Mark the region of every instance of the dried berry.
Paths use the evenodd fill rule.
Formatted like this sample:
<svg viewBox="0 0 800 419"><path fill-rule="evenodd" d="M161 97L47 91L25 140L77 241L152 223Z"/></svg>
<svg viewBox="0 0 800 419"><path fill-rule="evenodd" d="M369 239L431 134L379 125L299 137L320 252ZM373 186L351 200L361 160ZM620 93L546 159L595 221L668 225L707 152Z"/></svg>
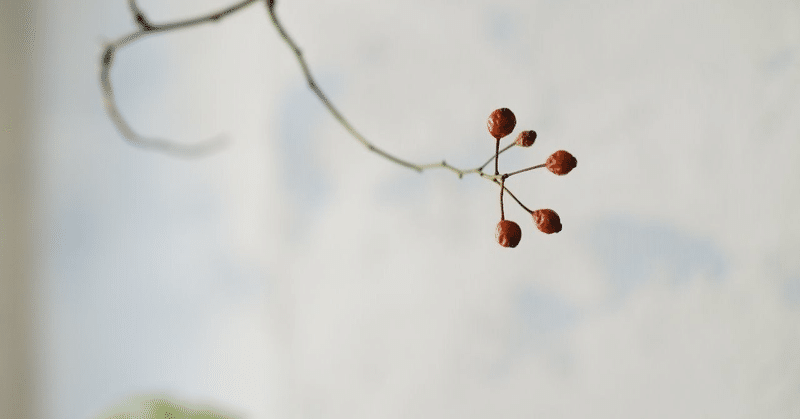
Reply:
<svg viewBox="0 0 800 419"><path fill-rule="evenodd" d="M562 225L559 217L557 213L550 209L542 209L531 212L533 219L539 230L546 234L559 233L562 229Z"/></svg>
<svg viewBox="0 0 800 419"><path fill-rule="evenodd" d="M537 133L533 130L524 131L520 132L520 133L515 141L516 145L524 147L529 147L534 144L537 137Z"/></svg>
<svg viewBox="0 0 800 419"><path fill-rule="evenodd" d="M507 108L501 108L492 112L489 117L487 123L488 130L493 137L499 140L513 132L516 122L515 116L511 110Z"/></svg>
<svg viewBox="0 0 800 419"><path fill-rule="evenodd" d="M557 175L565 175L577 166L577 161L575 157L568 152L563 150L559 150L551 155L546 162L546 167L553 173Z"/></svg>
<svg viewBox="0 0 800 419"><path fill-rule="evenodd" d="M497 224L496 237L499 244L505 247L509 247L513 248L517 246L521 239L521 230L518 224L509 220L502 220Z"/></svg>

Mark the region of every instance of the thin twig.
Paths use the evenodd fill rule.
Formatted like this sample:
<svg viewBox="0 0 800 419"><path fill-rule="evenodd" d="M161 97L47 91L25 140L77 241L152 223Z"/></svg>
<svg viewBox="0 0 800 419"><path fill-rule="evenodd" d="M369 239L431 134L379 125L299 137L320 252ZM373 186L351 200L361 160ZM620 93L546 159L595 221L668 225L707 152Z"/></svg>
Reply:
<svg viewBox="0 0 800 419"><path fill-rule="evenodd" d="M299 48L280 23L275 12L275 7L267 7L271 20L281 36L291 49L301 67L310 88L325 106L334 118L357 140L369 150L400 165L420 172L424 170L423 166L409 162L394 156L375 146L356 130L329 100L316 83ZM429 168L439 167L438 165L424 165ZM449 167L443 160L441 167ZM457 173L462 172L455 168L453 168Z"/></svg>
<svg viewBox="0 0 800 419"><path fill-rule="evenodd" d="M546 167L546 164L541 164L523 169L513 172L507 174L508 177L521 173L531 170L539 168Z"/></svg>
<svg viewBox="0 0 800 419"><path fill-rule="evenodd" d="M100 80L106 109L111 119L123 137L132 145L145 148L150 148L180 157L194 157L208 154L221 148L228 142L222 134L194 144L181 144L166 139L146 137L136 132L122 116L117 106L110 78L110 73L117 50L145 36L163 32L187 28L205 23L215 22L256 2L258 0L245 0L225 9L208 15L166 24L153 24L147 20L135 0L129 0L129 6L139 26L138 30L122 37L117 40L106 45L101 60Z"/></svg>

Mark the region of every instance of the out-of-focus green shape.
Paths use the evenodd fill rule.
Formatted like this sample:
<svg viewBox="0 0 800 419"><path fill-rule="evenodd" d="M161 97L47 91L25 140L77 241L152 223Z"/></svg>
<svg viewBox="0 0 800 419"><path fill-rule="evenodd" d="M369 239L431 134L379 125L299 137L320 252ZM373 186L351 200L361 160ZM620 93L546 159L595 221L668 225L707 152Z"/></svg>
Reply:
<svg viewBox="0 0 800 419"><path fill-rule="evenodd" d="M237 416L222 413L217 409L207 405L189 405L191 404L171 400L165 396L161 395L151 395L147 396L136 396L110 409L104 413L96 417L96 419L238 419Z"/></svg>

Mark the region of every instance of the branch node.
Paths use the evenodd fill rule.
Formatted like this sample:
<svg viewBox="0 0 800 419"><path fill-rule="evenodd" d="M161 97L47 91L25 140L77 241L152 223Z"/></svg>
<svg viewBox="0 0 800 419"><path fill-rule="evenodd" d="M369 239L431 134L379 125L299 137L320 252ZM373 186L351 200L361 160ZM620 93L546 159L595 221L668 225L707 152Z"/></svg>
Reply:
<svg viewBox="0 0 800 419"><path fill-rule="evenodd" d="M112 45L108 45L102 57L102 65L107 67L111 64L115 50L115 47Z"/></svg>
<svg viewBox="0 0 800 419"><path fill-rule="evenodd" d="M140 12L138 12L135 17L136 21L142 30L147 31L153 30L154 28L149 22L144 15Z"/></svg>

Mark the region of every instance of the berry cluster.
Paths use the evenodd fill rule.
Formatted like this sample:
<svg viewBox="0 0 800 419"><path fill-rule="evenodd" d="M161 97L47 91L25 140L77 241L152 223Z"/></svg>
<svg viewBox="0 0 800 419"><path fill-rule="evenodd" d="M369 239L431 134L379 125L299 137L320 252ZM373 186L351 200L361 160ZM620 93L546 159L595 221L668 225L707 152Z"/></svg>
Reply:
<svg viewBox="0 0 800 419"><path fill-rule="evenodd" d="M541 209L533 211L524 206L505 186L505 180L514 175L541 167L545 167L553 173L560 176L565 175L577 166L577 159L567 151L561 150L557 151L550 156L545 163L513 172L500 175L499 170L500 140L512 133L516 125L516 118L512 111L506 108L501 108L492 112L488 118L487 125L489 132L496 140L495 157L495 172L494 181L500 184L500 198L501 220L497 225L496 236L498 243L505 247L516 247L521 239L521 229L517 223L505 219L503 201L504 190L514 198L520 206L531 214L534 222L539 230L547 234L561 232L562 226L558 214L551 209ZM512 145L502 150L504 151L513 146L528 147L534 144L538 134L534 131L530 130L521 132Z"/></svg>

